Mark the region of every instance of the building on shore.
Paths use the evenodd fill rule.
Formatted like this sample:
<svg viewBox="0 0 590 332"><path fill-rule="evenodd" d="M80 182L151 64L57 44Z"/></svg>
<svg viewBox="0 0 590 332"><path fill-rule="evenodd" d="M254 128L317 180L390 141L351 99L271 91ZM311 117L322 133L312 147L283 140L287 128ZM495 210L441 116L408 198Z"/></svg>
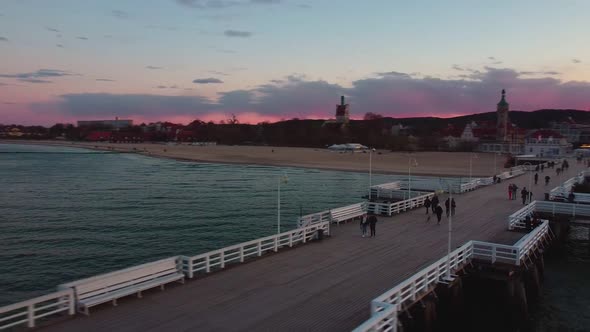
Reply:
<svg viewBox="0 0 590 332"><path fill-rule="evenodd" d="M345 103L345 97L341 95L341 101L339 105L336 105L335 119L331 119L324 122L323 126L340 126L341 128L349 124L350 110L350 105Z"/></svg>
<svg viewBox="0 0 590 332"><path fill-rule="evenodd" d="M479 141L478 150L484 152L488 152L503 153L519 155L524 153L525 148L526 130L519 128L510 122L509 113L509 104L506 100L506 91L502 90L501 95L501 99L497 106L497 120L495 128L489 125L471 129L474 137L477 137Z"/></svg>
<svg viewBox="0 0 590 332"><path fill-rule="evenodd" d="M80 127L96 128L109 129L121 129L133 126L133 120L122 120L117 118L114 120L85 120L77 121L77 126Z"/></svg>

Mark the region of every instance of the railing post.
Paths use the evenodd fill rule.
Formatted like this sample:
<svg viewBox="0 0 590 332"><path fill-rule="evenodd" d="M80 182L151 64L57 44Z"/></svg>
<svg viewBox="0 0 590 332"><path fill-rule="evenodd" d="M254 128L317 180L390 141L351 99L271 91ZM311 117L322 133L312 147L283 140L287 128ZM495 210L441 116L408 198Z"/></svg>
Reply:
<svg viewBox="0 0 590 332"><path fill-rule="evenodd" d="M306 238L307 228L304 228L303 230L303 234L302 243L306 243Z"/></svg>
<svg viewBox="0 0 590 332"><path fill-rule="evenodd" d="M576 215L576 204L575 203L571 203L573 204L573 217L577 216Z"/></svg>
<svg viewBox="0 0 590 332"><path fill-rule="evenodd" d="M69 315L74 315L75 313L75 306L74 293L72 289L70 287L70 292L68 295L68 311Z"/></svg>
<svg viewBox="0 0 590 332"><path fill-rule="evenodd" d="M223 268L225 267L225 258L224 251L221 251L219 255L220 259L220 267Z"/></svg>
<svg viewBox="0 0 590 332"><path fill-rule="evenodd" d="M210 257L208 254L205 259L206 271L208 274L211 270L210 265Z"/></svg>
<svg viewBox="0 0 590 332"><path fill-rule="evenodd" d="M187 256L188 260L188 276L191 280L192 279L194 275L193 268L193 262L192 258L188 257Z"/></svg>
<svg viewBox="0 0 590 332"><path fill-rule="evenodd" d="M242 245L240 248L240 262L244 262L244 248Z"/></svg>
<svg viewBox="0 0 590 332"><path fill-rule="evenodd" d="M495 263L496 259L496 246L493 245L492 248L492 263Z"/></svg>
<svg viewBox="0 0 590 332"><path fill-rule="evenodd" d="M293 233L289 233L289 247L292 247L293 245Z"/></svg>
<svg viewBox="0 0 590 332"><path fill-rule="evenodd" d="M280 235L278 235L274 237L274 252L278 252L278 247Z"/></svg>
<svg viewBox="0 0 590 332"><path fill-rule="evenodd" d="M30 329L31 328L35 327L35 317L34 319L35 309L34 304L31 304L27 306L27 325Z"/></svg>
<svg viewBox="0 0 590 332"><path fill-rule="evenodd" d="M260 241L257 243L257 247L258 255L260 257L262 254L261 242Z"/></svg>

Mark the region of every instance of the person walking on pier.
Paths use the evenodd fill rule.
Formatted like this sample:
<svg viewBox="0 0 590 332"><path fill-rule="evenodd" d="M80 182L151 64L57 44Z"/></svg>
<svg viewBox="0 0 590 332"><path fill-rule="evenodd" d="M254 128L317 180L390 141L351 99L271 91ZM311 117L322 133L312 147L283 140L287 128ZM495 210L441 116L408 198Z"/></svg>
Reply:
<svg viewBox="0 0 590 332"><path fill-rule="evenodd" d="M528 196L528 192L526 188L527 187L523 187L523 189L521 191L521 196L523 205L526 205L526 201Z"/></svg>
<svg viewBox="0 0 590 332"><path fill-rule="evenodd" d="M513 184L509 184L508 187L508 194L509 200L512 200L513 186Z"/></svg>
<svg viewBox="0 0 590 332"><path fill-rule="evenodd" d="M439 199L437 195L435 194L432 199L432 212L435 213L436 213L436 208L438 207L439 203Z"/></svg>
<svg viewBox="0 0 590 332"><path fill-rule="evenodd" d="M538 173L535 173L534 178L534 184L537 185L539 176Z"/></svg>
<svg viewBox="0 0 590 332"><path fill-rule="evenodd" d="M513 190L512 195L512 199L515 200L516 200L518 190L518 186L515 184L514 183L512 188Z"/></svg>
<svg viewBox="0 0 590 332"><path fill-rule="evenodd" d="M375 237L376 235L376 225L377 221L378 221L376 216L372 214L368 217L368 221L370 229L370 237Z"/></svg>
<svg viewBox="0 0 590 332"><path fill-rule="evenodd" d="M362 233L362 237L365 237L367 234L368 219L366 215L363 215L362 217L361 215L360 226Z"/></svg>
<svg viewBox="0 0 590 332"><path fill-rule="evenodd" d="M445 201L445 213L447 218L449 217L450 213L450 198L447 198Z"/></svg>
<svg viewBox="0 0 590 332"><path fill-rule="evenodd" d="M548 175L546 176L545 177L545 185L547 186L549 184L550 180L550 176Z"/></svg>
<svg viewBox="0 0 590 332"><path fill-rule="evenodd" d="M455 215L455 211L456 205L454 198L452 198L451 201L451 216L454 216Z"/></svg>
<svg viewBox="0 0 590 332"><path fill-rule="evenodd" d="M437 217L437 225L440 225L441 220L443 211L442 207L437 205L435 213L436 213Z"/></svg>
<svg viewBox="0 0 590 332"><path fill-rule="evenodd" d="M528 203L531 203L533 200L533 194L532 190L529 190L528 193Z"/></svg>
<svg viewBox="0 0 590 332"><path fill-rule="evenodd" d="M426 209L426 215L429 215L429 211L432 204L432 203L429 197L427 197L424 202L424 205Z"/></svg>

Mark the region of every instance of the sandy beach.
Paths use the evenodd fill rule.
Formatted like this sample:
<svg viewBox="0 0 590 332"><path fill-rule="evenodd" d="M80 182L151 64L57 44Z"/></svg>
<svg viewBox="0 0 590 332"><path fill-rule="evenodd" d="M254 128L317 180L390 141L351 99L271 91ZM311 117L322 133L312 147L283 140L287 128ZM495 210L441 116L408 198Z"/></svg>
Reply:
<svg viewBox="0 0 590 332"><path fill-rule="evenodd" d="M342 153L334 152L324 149L286 147L254 146L194 146L185 144L179 145L152 143L132 144L56 141L21 141L9 140L1 143L52 145L87 148L91 149L139 153L148 156L170 158L181 160L201 162L248 164L297 167L362 172L369 172L369 153ZM417 152L411 154L414 160L411 172L416 175L436 175L469 176L470 170L470 159L471 153L461 152ZM374 173L391 174L407 174L409 159L407 152L392 152L384 150L379 150L372 155L372 169ZM472 159L472 176L477 177L492 176L494 172L494 154L478 153ZM496 159L496 172L501 172L506 158L499 155Z"/></svg>

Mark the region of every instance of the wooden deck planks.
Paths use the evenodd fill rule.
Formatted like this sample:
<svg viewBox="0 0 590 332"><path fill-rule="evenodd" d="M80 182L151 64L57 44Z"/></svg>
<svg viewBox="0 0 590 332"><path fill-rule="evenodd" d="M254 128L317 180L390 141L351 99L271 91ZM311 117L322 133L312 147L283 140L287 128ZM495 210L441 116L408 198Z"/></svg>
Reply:
<svg viewBox="0 0 590 332"><path fill-rule="evenodd" d="M444 256L447 250L447 220L445 216L438 227L435 216L427 224L424 207L389 218L379 218L376 238L361 238L358 222L332 227L332 237L237 266L162 292L154 291L145 294L144 299L124 298L116 309L107 305L95 308L89 317L79 317L46 327L45 331L239 331L343 331L353 329L369 317L369 305L371 300L427 265ZM507 199L507 183L515 182L521 188L528 185L528 174L517 178L454 197L457 203L457 213L453 220L453 249L470 240L494 241L498 243L513 244L523 235L507 231L507 217L522 206L521 200L511 201ZM543 193L574 175L578 169L573 165L566 174L556 177L553 169L540 174L540 178L547 174L554 178L551 186L537 185L534 189L535 198L542 199Z"/></svg>

